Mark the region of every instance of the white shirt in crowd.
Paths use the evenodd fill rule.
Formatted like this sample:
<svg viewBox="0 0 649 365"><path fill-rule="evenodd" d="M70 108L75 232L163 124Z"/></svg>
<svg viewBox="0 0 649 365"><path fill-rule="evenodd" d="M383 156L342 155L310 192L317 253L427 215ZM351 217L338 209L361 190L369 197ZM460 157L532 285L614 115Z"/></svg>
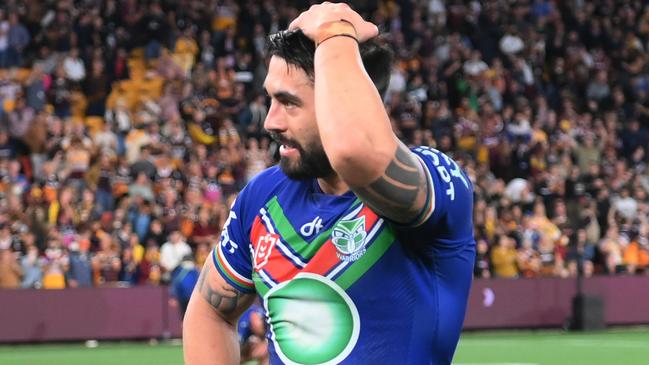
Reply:
<svg viewBox="0 0 649 365"><path fill-rule="evenodd" d="M0 51L5 51L8 49L9 45L9 40L8 35L10 27L10 26L9 22L5 20L6 21L0 21Z"/></svg>
<svg viewBox="0 0 649 365"><path fill-rule="evenodd" d="M174 243L172 237L169 241L165 242L161 247L160 254L160 263L163 268L168 272L172 271L181 263L184 256L193 254L190 246L186 242L181 239Z"/></svg>
<svg viewBox="0 0 649 365"><path fill-rule="evenodd" d="M615 210L619 212L623 216L630 220L634 220L637 214L638 203L634 198L630 197L622 198L624 197L620 197L615 199L613 205Z"/></svg>
<svg viewBox="0 0 649 365"><path fill-rule="evenodd" d="M463 69L466 74L472 76L478 76L488 69L488 65L483 61L480 59L473 59L465 62L463 66Z"/></svg>
<svg viewBox="0 0 649 365"><path fill-rule="evenodd" d="M85 65L81 59L77 57L73 57L69 56L64 59L63 66L65 74L68 79L73 81L78 82L84 79L86 75L85 69Z"/></svg>
<svg viewBox="0 0 649 365"><path fill-rule="evenodd" d="M503 53L510 54L516 54L524 48L524 44L522 39L518 35L507 34L501 38L500 43L500 48Z"/></svg>

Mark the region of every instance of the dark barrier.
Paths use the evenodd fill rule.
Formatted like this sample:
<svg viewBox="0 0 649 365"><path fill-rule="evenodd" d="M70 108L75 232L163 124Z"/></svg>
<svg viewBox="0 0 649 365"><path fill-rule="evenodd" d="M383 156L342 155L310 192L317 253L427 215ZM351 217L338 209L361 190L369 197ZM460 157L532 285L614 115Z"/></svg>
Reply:
<svg viewBox="0 0 649 365"><path fill-rule="evenodd" d="M488 280L475 280L469 302L469 307L465 323L466 329L530 327L560 327L566 324L571 315L571 301L576 292L576 281L567 279L519 279L513 280L492 279ZM649 276L642 277L595 277L584 280L584 293L601 296L604 301L604 319L607 325L642 324L649 324Z"/></svg>
<svg viewBox="0 0 649 365"><path fill-rule="evenodd" d="M169 323L169 313L167 292L165 288L145 287L135 288L100 288L56 290L0 290L0 342L42 341L92 339L118 339L160 337L165 334Z"/></svg>
<svg viewBox="0 0 649 365"><path fill-rule="evenodd" d="M65 290L0 290L0 342L23 342L96 339L127 339L177 337L181 335L180 319L177 308L168 306L168 290L163 287L135 287L130 288L69 289ZM571 302L576 290L575 280L559 279L519 279L515 280L491 279L474 281L465 324L466 329L562 327L571 315ZM641 277L600 277L584 280L584 293L601 296L604 300L605 320L608 325L649 324L649 276Z"/></svg>

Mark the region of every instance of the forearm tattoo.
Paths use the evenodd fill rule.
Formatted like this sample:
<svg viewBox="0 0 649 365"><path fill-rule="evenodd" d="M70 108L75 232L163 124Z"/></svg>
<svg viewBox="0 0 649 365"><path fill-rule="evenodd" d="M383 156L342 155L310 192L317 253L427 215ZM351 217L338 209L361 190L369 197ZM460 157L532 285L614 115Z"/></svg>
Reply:
<svg viewBox="0 0 649 365"><path fill-rule="evenodd" d="M380 215L399 222L408 222L414 219L422 209L426 199L427 178L420 163L417 159L404 144L399 143L393 159L387 167L382 176L367 186L359 188L354 188L355 193L363 202Z"/></svg>
<svg viewBox="0 0 649 365"><path fill-rule="evenodd" d="M214 308L224 315L230 315L236 312L242 295L242 293L226 284L219 287L215 287L215 284L207 280L211 270L214 270L212 265L204 265L203 269L199 277L197 285L197 289L203 298Z"/></svg>

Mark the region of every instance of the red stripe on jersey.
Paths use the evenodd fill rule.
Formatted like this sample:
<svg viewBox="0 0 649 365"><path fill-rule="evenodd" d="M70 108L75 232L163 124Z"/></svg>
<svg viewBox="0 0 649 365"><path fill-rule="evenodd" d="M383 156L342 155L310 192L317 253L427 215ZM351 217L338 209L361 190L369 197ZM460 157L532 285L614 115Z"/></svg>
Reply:
<svg viewBox="0 0 649 365"><path fill-rule="evenodd" d="M253 245L254 255L253 259L254 271L259 272L262 268L275 282L282 282L290 279L298 273L299 269L295 267L293 263L282 254L280 249L276 244L280 237L279 235L270 233L264 225L260 217L256 217L252 226L250 238Z"/></svg>
<svg viewBox="0 0 649 365"><path fill-rule="evenodd" d="M331 240L327 240L305 267L302 271L303 272L315 273L324 276L332 268L337 265L341 262L337 255L337 251Z"/></svg>

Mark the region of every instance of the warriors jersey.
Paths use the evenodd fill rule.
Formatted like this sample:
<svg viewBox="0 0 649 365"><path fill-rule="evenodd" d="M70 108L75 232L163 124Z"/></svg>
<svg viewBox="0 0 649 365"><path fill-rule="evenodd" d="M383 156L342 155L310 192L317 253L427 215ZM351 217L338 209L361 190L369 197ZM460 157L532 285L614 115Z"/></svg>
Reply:
<svg viewBox="0 0 649 365"><path fill-rule="evenodd" d="M264 171L243 189L234 204L212 256L216 267L225 280L241 292L258 294L263 304L268 327L269 350L272 364L450 364L459 337L472 278L475 250L472 219L472 184L452 159L433 148L417 147L412 150L425 168L430 183L429 204L418 220L408 225L397 224L379 216L366 206L350 191L340 196L322 193L316 180L290 180L277 166Z"/></svg>

